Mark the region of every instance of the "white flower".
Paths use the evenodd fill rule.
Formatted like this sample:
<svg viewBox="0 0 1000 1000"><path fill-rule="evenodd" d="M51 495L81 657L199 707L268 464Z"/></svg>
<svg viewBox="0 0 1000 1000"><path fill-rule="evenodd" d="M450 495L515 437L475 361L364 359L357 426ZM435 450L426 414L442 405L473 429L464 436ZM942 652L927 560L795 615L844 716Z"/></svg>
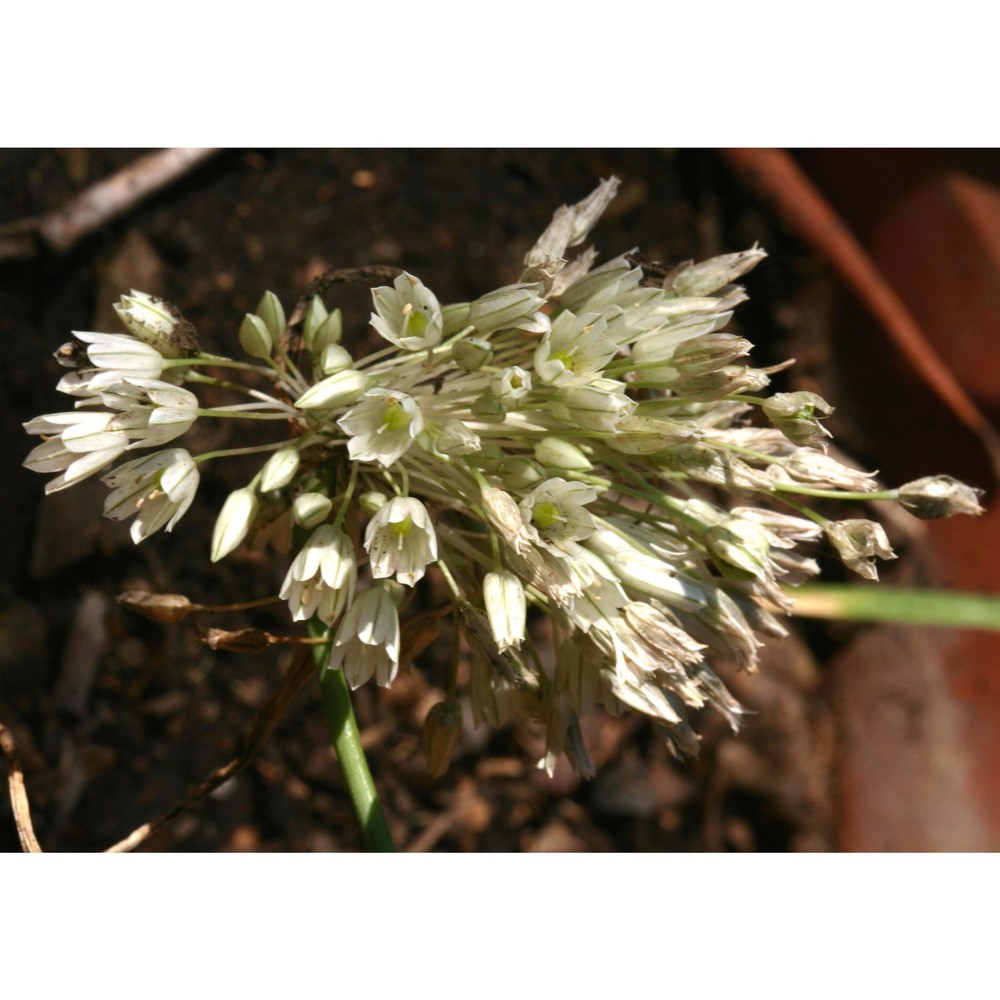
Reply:
<svg viewBox="0 0 1000 1000"><path fill-rule="evenodd" d="M100 396L105 405L121 412L110 421L109 429L124 431L133 441L129 448L160 446L184 434L197 419L198 399L194 394L184 388L154 379L127 377L120 382L103 390Z"/></svg>
<svg viewBox="0 0 1000 1000"><path fill-rule="evenodd" d="M539 544L561 556L575 542L585 538L595 530L596 522L585 505L597 499L597 492L593 487L580 483L572 483L557 477L545 481L523 499L519 505L523 521L529 534Z"/></svg>
<svg viewBox="0 0 1000 1000"><path fill-rule="evenodd" d="M583 311L598 311L610 302L614 302L625 292L630 291L638 285L642 278L642 270L634 266L622 255L587 273L567 286L560 296L560 304L576 313ZM653 294L647 297L652 298L656 291L650 290Z"/></svg>
<svg viewBox="0 0 1000 1000"><path fill-rule="evenodd" d="M507 570L499 570L486 574L483 583L483 593L486 611L494 639L496 640L498 651L503 652L512 647L519 649L525 637L526 615L526 601L523 584L519 576Z"/></svg>
<svg viewBox="0 0 1000 1000"><path fill-rule="evenodd" d="M253 488L245 487L232 492L227 498L214 526L211 550L211 562L217 562L233 551L246 537L259 510L259 502Z"/></svg>
<svg viewBox="0 0 1000 1000"><path fill-rule="evenodd" d="M153 347L130 336L104 333L74 331L74 336L88 345L87 354L92 364L101 370L104 375L112 374L118 378L129 376L140 378L159 378L164 369L164 356Z"/></svg>
<svg viewBox="0 0 1000 1000"><path fill-rule="evenodd" d="M371 324L381 336L397 346L414 351L425 349L440 342L443 331L443 321L441 308L436 297L418 278L404 272L394 280L394 287L383 286L372 290L376 313L371 314Z"/></svg>
<svg viewBox="0 0 1000 1000"><path fill-rule="evenodd" d="M571 386L566 389L562 401L553 406L553 413L582 428L607 432L615 432L620 421L634 412L638 404L624 393L624 383L611 379L599 378L588 384Z"/></svg>
<svg viewBox="0 0 1000 1000"><path fill-rule="evenodd" d="M656 598L668 604L687 610L697 610L703 603L701 591L678 575L675 569L667 562L637 548L617 532L602 527L587 538L587 548L601 555L624 585L632 592Z"/></svg>
<svg viewBox="0 0 1000 1000"><path fill-rule="evenodd" d="M510 407L520 401L531 391L532 383L530 374L519 366L512 366L503 369L495 374L490 380L490 392L506 407Z"/></svg>
<svg viewBox="0 0 1000 1000"><path fill-rule="evenodd" d="M423 428L423 418L415 400L410 396L399 391L377 388L365 393L360 402L336 422L350 437L348 452L351 459L361 461L376 461L387 468L400 458Z"/></svg>
<svg viewBox="0 0 1000 1000"><path fill-rule="evenodd" d="M551 331L545 334L534 355L534 369L544 384L563 386L589 381L604 369L618 350L616 343L607 335L607 319L596 313L587 313L577 316L567 310L560 314L554 322Z"/></svg>
<svg viewBox="0 0 1000 1000"><path fill-rule="evenodd" d="M301 409L331 409L347 403L354 402L367 388L369 381L365 375L353 369L346 369L333 374L314 385L295 401L294 405Z"/></svg>
<svg viewBox="0 0 1000 1000"><path fill-rule="evenodd" d="M310 536L293 562L285 578L279 596L288 601L294 621L308 620L315 614L328 626L332 625L349 602L353 600L357 576L357 566L353 544L344 533L331 525L322 525Z"/></svg>
<svg viewBox="0 0 1000 1000"><path fill-rule="evenodd" d="M199 483L198 467L188 452L182 449L169 449L122 464L101 480L113 490L105 500L104 515L113 520L122 520L132 515L137 515L130 529L132 539L137 544L164 526L166 531L170 531L191 505Z"/></svg>
<svg viewBox="0 0 1000 1000"><path fill-rule="evenodd" d="M497 331L514 328L530 333L544 333L550 329L550 320L540 309L545 305L545 299L537 294L539 288L538 284L520 283L498 289L470 303L469 322L474 325L479 333L487 335Z"/></svg>
<svg viewBox="0 0 1000 1000"><path fill-rule="evenodd" d="M96 412L89 410L76 410L68 412L47 414L34 418L23 425L28 434L49 436L46 443L56 436L66 450L78 454L110 448L128 441L128 435L122 431L108 430L114 415L107 412Z"/></svg>
<svg viewBox="0 0 1000 1000"><path fill-rule="evenodd" d="M364 545L369 554L372 576L377 579L395 576L398 582L412 587L424 576L426 566L438 558L438 549L436 535L428 513L423 503L413 497L395 497L379 509L373 516L367 527Z"/></svg>
<svg viewBox="0 0 1000 1000"><path fill-rule="evenodd" d="M128 296L123 295L114 308L121 321L133 336L156 349L163 357L174 358L179 357L180 353L175 342L177 329L180 321L178 312L161 298L133 289Z"/></svg>
<svg viewBox="0 0 1000 1000"><path fill-rule="evenodd" d="M397 609L391 597L383 585L378 585L356 597L345 614L335 637L328 669L343 669L351 688L355 689L374 676L379 685L388 687L395 678L399 665L400 630Z"/></svg>
<svg viewBox="0 0 1000 1000"><path fill-rule="evenodd" d="M63 489L90 476L120 456L128 446L128 433L110 429L113 413L78 410L73 412L48 414L35 418L23 425L29 434L48 435L48 439L33 449L23 463L25 467L38 472L63 472L46 485L46 494Z"/></svg>

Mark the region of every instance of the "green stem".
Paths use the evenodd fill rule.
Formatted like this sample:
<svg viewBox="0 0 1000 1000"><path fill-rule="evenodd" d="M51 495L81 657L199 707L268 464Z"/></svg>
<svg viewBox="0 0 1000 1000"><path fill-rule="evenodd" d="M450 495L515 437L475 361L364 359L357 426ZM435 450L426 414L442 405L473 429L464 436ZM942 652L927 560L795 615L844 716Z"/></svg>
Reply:
<svg viewBox="0 0 1000 1000"><path fill-rule="evenodd" d="M1000 596L937 590L921 590L886 586L870 587L863 584L841 585L810 584L786 589L786 594L794 600L792 614L807 617L844 620L890 622L915 625L1000 631Z"/></svg>
<svg viewBox="0 0 1000 1000"><path fill-rule="evenodd" d="M323 644L315 646L313 650L323 702L327 717L332 742L345 777L354 808L360 824L366 846L370 851L393 852L395 848L369 767L361 743L360 736L350 699L350 694L343 670L326 669L330 654L331 631L315 616L309 623L310 636L324 640Z"/></svg>

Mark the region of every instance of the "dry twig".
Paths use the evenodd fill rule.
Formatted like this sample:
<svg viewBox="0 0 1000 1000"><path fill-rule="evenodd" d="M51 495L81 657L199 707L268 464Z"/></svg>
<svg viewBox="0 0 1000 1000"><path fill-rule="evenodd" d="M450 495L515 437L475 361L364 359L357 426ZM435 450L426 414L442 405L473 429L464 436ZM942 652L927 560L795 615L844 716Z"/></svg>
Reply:
<svg viewBox="0 0 1000 1000"><path fill-rule="evenodd" d="M34 256L37 239L56 252L66 252L84 237L130 209L138 202L185 175L218 152L216 148L174 148L163 150L141 157L110 177L96 183L60 208L42 218L22 220L0 227L0 260Z"/></svg>
<svg viewBox="0 0 1000 1000"><path fill-rule="evenodd" d="M17 830L23 851L27 853L41 853L42 849L35 836L30 814L30 809L22 769L16 753L16 745L12 732L0 721L0 747L7 762L9 791Z"/></svg>
<svg viewBox="0 0 1000 1000"><path fill-rule="evenodd" d="M308 650L303 650L294 660L281 685L262 706L256 717L239 755L215 771L158 819L144 824L104 852L123 853L132 851L152 835L171 823L252 762L284 714L291 699L312 674L312 659ZM25 785L13 735L7 727L0 723L0 745L8 766L8 782L15 820L22 848L25 852L41 853L42 849L34 834Z"/></svg>
<svg viewBox="0 0 1000 1000"><path fill-rule="evenodd" d="M262 706L256 717L239 756L216 770L158 819L142 825L122 840L108 848L105 853L123 853L132 851L152 835L175 820L218 788L233 776L252 762L284 714L291 699L312 674L312 659L309 650L303 650L294 660L280 687Z"/></svg>

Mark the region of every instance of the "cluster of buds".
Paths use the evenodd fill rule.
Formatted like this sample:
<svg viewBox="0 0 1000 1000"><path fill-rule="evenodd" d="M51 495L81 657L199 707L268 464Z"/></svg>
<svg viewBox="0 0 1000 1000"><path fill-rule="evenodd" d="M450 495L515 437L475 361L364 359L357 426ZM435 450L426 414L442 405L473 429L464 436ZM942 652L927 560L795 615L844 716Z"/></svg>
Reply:
<svg viewBox="0 0 1000 1000"><path fill-rule="evenodd" d="M219 514L211 546L213 562L245 543L283 539L292 560L280 592L294 620L320 619L332 632L330 670L343 670L351 685L393 683L402 659L400 618L430 566L444 578L471 657L469 695L474 722L500 726L513 717L530 717L545 726L548 769L563 751L582 775L592 771L577 719L594 707L644 713L679 755L697 750L687 710L713 705L737 728L742 710L710 665L719 656L754 669L763 635L786 634L777 615L790 606L785 590L817 574L818 564L804 548L825 538L848 568L876 579L875 559L894 557L883 528L873 520L831 520L814 508L817 498L897 501L920 517L980 512L976 491L942 475L890 490L827 453L829 404L810 391L766 394L770 373L745 363L752 344L725 329L745 290L735 282L766 255L759 248L665 271L632 252L597 266L592 248L567 261L568 248L582 245L619 185L611 178L577 205L563 207L527 255L521 280L468 303L443 305L417 277L402 271L389 286L374 288L372 325L387 346L358 359L342 344L343 317L315 295L302 300L288 321L280 301L268 292L238 330L248 362L204 354L175 308L139 292L123 299L118 311L128 334L81 333L57 355L70 369L57 388L77 398L74 411L40 416L25 427L43 439L24 464L56 474L47 491L64 489L137 449L158 448L180 437L196 419L277 420L278 439L249 449L269 456L252 480L230 495ZM134 516L134 541L175 526L195 496L201 463L227 455L169 447L126 462L106 473L108 517ZM457 704L452 695L427 723L434 770L455 739ZM202 409L191 387L205 382L245 395L245 402ZM259 377L259 387L228 381L216 373L229 367Z"/></svg>

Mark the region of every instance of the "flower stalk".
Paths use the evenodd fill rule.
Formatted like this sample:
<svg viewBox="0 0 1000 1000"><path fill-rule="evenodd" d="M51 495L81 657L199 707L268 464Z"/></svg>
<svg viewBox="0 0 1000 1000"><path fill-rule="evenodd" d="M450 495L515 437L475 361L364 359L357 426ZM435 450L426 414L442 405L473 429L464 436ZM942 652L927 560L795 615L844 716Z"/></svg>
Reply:
<svg viewBox="0 0 1000 1000"><path fill-rule="evenodd" d="M308 623L309 634L323 642L312 650L332 744L339 760L367 849L378 852L395 852L395 847L361 741L344 671L329 669L332 635L326 625L316 617Z"/></svg>

